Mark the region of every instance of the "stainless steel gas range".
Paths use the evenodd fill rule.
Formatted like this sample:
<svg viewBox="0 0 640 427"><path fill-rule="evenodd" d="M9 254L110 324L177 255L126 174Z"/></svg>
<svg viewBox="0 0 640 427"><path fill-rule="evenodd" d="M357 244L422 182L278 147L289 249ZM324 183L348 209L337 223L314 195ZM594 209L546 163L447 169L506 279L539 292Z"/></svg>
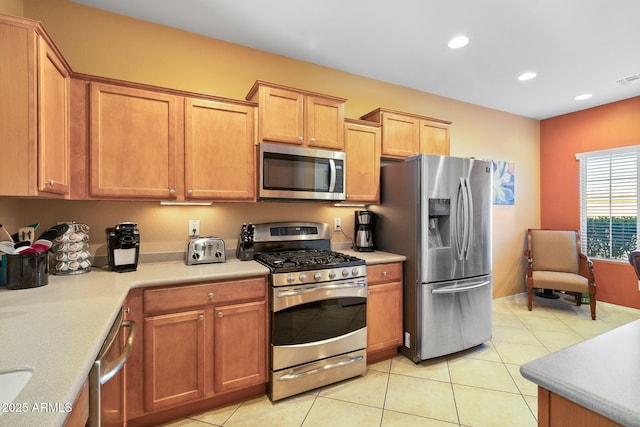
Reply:
<svg viewBox="0 0 640 427"><path fill-rule="evenodd" d="M330 247L331 230L327 224L302 222L256 224L252 235L255 260L270 268L270 317L271 340L270 375L268 390L270 398L274 401L318 387L366 373L366 343L367 339L366 316L367 287L366 266L363 259L332 251Z"/></svg>

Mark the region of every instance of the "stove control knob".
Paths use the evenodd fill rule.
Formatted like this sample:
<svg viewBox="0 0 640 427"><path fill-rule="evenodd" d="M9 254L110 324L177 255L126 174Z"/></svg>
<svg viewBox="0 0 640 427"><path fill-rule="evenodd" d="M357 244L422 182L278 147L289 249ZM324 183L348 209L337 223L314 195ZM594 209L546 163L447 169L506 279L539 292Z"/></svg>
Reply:
<svg viewBox="0 0 640 427"><path fill-rule="evenodd" d="M343 277L348 277L349 275L349 271L347 269L343 269L341 273Z"/></svg>
<svg viewBox="0 0 640 427"><path fill-rule="evenodd" d="M301 282L303 282L307 280L307 274L305 273L301 273L299 276L300 283Z"/></svg>
<svg viewBox="0 0 640 427"><path fill-rule="evenodd" d="M291 274L289 274L286 279L287 282L289 283L293 283L295 280L294 276Z"/></svg>
<svg viewBox="0 0 640 427"><path fill-rule="evenodd" d="M314 279L317 281L321 280L322 278L322 273L320 272L316 272L314 275Z"/></svg>
<svg viewBox="0 0 640 427"><path fill-rule="evenodd" d="M359 269L357 268L353 268L352 271L352 275L354 276L358 276L359 272Z"/></svg>
<svg viewBox="0 0 640 427"><path fill-rule="evenodd" d="M329 272L329 278L334 280L337 275L337 273L333 270Z"/></svg>

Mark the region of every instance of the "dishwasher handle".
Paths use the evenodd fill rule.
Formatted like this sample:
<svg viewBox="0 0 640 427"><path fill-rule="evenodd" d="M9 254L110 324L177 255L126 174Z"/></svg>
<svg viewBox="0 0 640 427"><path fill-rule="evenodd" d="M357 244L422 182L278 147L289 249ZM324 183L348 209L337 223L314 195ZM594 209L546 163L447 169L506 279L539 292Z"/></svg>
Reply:
<svg viewBox="0 0 640 427"><path fill-rule="evenodd" d="M469 285L461 287L450 286L444 287L438 289L434 289L430 292L433 294L451 294L455 293L464 292L475 289L483 287L489 285L492 281L484 281L482 282L469 284Z"/></svg>
<svg viewBox="0 0 640 427"><path fill-rule="evenodd" d="M120 328L129 328L128 336L124 347L121 354L113 360L105 363L105 367L102 371L99 380L100 384L104 384L112 378L115 374L119 372L124 365L129 355L134 340L136 327L134 321L130 320L123 320L120 325Z"/></svg>

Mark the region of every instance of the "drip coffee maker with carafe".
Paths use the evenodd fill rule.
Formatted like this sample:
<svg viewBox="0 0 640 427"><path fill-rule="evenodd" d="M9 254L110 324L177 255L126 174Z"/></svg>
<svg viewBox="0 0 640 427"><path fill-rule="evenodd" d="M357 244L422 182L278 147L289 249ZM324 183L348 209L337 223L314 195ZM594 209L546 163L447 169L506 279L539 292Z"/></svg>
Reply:
<svg viewBox="0 0 640 427"><path fill-rule="evenodd" d="M374 241L373 234L374 212L367 210L359 210L355 212L355 224L354 231L355 229L354 249L357 251L374 251Z"/></svg>

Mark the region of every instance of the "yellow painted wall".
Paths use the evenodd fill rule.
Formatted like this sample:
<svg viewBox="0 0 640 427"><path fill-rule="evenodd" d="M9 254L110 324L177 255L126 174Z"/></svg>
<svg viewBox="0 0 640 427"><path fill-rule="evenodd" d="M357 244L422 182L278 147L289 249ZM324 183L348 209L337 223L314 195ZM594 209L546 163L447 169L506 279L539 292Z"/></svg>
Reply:
<svg viewBox="0 0 640 427"><path fill-rule="evenodd" d="M0 0L0 13L3 13L16 16L23 16L24 11L23 8L23 0Z"/></svg>
<svg viewBox="0 0 640 427"><path fill-rule="evenodd" d="M41 21L54 40L74 71L238 99L242 100L256 79L264 80L347 98L346 115L354 119L380 106L452 121L450 154L514 162L516 166L516 204L512 206L496 206L494 210L494 250L495 298L524 292L522 254L526 229L540 225L539 202L539 121L529 119L279 56L83 6L64 0L23 0L24 16ZM257 222L294 219L333 222L333 216L341 216L346 233L352 234L353 209L306 203L294 204L261 203L253 204L217 204L211 208L168 208L145 202L76 202L31 200L15 202L1 200L24 210L14 221L51 223L72 220L88 223L93 228L92 239L98 253L104 240L104 227L126 220L138 221L142 232L143 252L184 251L188 219L202 219L202 234L217 234L233 248L242 221ZM341 235L334 233L335 241L346 241Z"/></svg>

